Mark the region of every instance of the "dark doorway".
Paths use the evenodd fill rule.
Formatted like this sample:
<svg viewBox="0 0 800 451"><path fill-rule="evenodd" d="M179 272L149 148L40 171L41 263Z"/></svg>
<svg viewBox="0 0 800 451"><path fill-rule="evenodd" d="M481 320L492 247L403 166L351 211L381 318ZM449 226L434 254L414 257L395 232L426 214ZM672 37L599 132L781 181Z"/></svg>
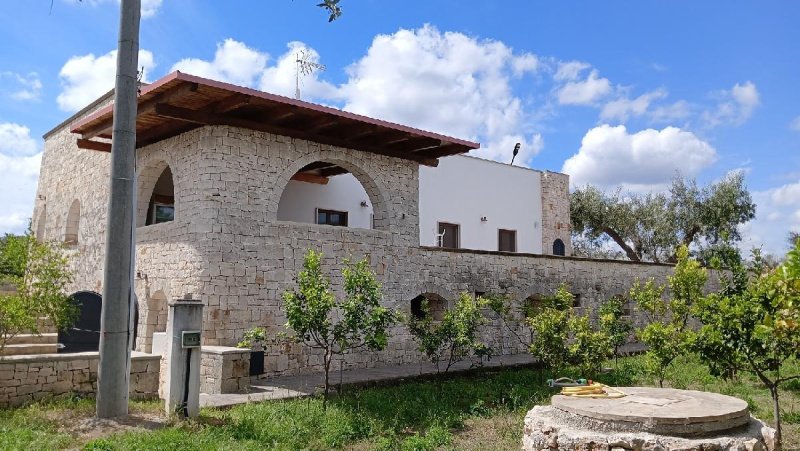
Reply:
<svg viewBox="0 0 800 451"><path fill-rule="evenodd" d="M76 304L78 308L78 318L75 324L71 328L64 330L58 332L58 341L64 346L58 350L61 353L68 353L98 351L99 347L102 300L101 295L95 292L87 291L81 291L72 295L72 299Z"/></svg>
<svg viewBox="0 0 800 451"><path fill-rule="evenodd" d="M553 255L561 256L565 256L565 246L564 242L560 239L556 239L553 244Z"/></svg>
<svg viewBox="0 0 800 451"><path fill-rule="evenodd" d="M62 345L58 352L63 353L91 352L99 350L100 331L102 304L102 298L100 294L90 291L75 292L71 297L78 307L78 317L76 323L70 328L58 332L58 342ZM132 343L135 343L135 336L138 325L138 305L135 305Z"/></svg>

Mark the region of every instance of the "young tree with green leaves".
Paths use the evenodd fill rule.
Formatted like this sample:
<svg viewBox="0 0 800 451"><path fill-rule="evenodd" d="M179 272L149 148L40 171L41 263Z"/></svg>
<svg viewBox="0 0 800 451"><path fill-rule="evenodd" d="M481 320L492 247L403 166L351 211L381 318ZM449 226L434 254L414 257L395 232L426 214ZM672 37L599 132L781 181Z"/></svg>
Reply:
<svg viewBox="0 0 800 451"><path fill-rule="evenodd" d="M651 278L644 285L637 280L630 291L630 298L634 300L647 319L647 326L637 331L637 336L648 348L645 355L646 366L649 372L657 378L661 387L666 376L666 372L675 359L689 351L693 340L693 333L688 326L693 306L703 298L703 291L707 277L706 270L696 260L689 258L688 248L682 245L676 252L678 260L672 276L667 277L671 296L666 302L663 297L666 286L657 286Z"/></svg>
<svg viewBox="0 0 800 451"><path fill-rule="evenodd" d="M800 241L788 254L783 264L774 269L766 269L756 258L755 276L750 278L744 290L727 293L723 292L707 296L694 312L703 324L697 335L695 348L703 361L707 364L712 374L724 376L732 370L746 371L755 375L770 392L772 398L774 420L776 427L775 450L780 451L782 438L779 393L779 387L787 381L800 378L800 373L786 373L787 362L800 359Z"/></svg>
<svg viewBox="0 0 800 451"><path fill-rule="evenodd" d="M2 279L14 287L15 293L0 296L0 351L11 338L22 333L39 333L38 322L39 317L47 317L60 329L71 326L77 318L77 309L72 300L65 292L73 277L67 259L60 246L54 243L37 241L29 229L24 236L5 236L0 247L0 261L3 267Z"/></svg>
<svg viewBox="0 0 800 451"><path fill-rule="evenodd" d="M625 306L626 300L621 297L613 297L604 302L600 307L598 313L600 330L604 332L608 337L610 345L613 347L613 352L615 359L619 357L619 348L626 343L633 329L630 319L625 316Z"/></svg>
<svg viewBox="0 0 800 451"><path fill-rule="evenodd" d="M366 259L353 263L346 261L342 272L345 297L339 300L331 291L329 278L323 274L320 264L323 254L310 249L305 255L303 269L297 276L297 289L284 292L283 298L287 319L286 328L293 333L289 338L294 341L323 351L325 379L323 407L327 407L330 368L333 358L358 349L367 349L373 351L385 349L388 343L387 329L397 322L397 313L381 305L382 291Z"/></svg>
<svg viewBox="0 0 800 451"><path fill-rule="evenodd" d="M418 345L418 350L424 354L434 364L439 372L442 361L446 362L445 372L449 371L453 364L471 357L477 357L482 362L484 358L490 358L493 350L481 340L478 333L480 326L486 324L487 320L481 310L489 306L490 300L481 296L475 297L462 291L453 308L446 311L440 321L435 320L431 314L427 300L423 300L421 308L423 314L420 318L414 317L409 318L408 323L409 330Z"/></svg>

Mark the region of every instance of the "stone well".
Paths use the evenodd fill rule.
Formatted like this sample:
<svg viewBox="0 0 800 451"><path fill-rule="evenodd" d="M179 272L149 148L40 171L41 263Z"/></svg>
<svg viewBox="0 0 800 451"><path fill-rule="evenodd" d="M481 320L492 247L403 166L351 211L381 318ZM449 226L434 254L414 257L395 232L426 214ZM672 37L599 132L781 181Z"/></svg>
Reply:
<svg viewBox="0 0 800 451"><path fill-rule="evenodd" d="M749 414L746 402L734 397L698 391L641 387L619 387L627 396L620 398L583 398L554 395L550 406L536 406L525 416L523 450L546 450L661 451L767 451L772 449L774 430Z"/></svg>

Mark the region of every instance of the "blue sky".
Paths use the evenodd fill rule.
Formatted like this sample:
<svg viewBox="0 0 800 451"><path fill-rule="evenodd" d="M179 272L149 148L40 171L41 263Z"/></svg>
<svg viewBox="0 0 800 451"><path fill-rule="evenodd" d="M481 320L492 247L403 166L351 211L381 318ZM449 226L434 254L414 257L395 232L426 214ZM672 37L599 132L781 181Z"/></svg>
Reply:
<svg viewBox="0 0 800 451"><path fill-rule="evenodd" d="M789 229L800 230L800 60L798 53L800 2L690 1L545 2L514 0L475 2L442 0L430 1L341 0L345 15L331 25L313 0L228 1L208 0L142 0L145 13L141 27L141 61L151 82L175 69L288 95L294 94L294 56L301 48L328 70L303 79L303 99L482 142L479 156L507 161L514 143L523 142L522 163L535 168L569 172L575 185L591 183L610 190L618 186L638 192L663 189L677 170L706 184L733 170L743 170L758 206L758 219L745 227L748 245L764 245L769 252L783 252ZM53 0L32 0L0 3L0 157L0 233L21 231L32 211L42 134L113 85L113 50L116 46L119 5L116 0Z"/></svg>

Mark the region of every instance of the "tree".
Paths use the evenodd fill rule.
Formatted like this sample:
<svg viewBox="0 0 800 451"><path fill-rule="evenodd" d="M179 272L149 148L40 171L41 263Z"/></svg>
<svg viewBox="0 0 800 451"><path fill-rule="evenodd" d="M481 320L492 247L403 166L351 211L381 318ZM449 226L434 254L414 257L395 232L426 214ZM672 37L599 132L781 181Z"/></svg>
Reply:
<svg viewBox="0 0 800 451"><path fill-rule="evenodd" d="M408 327L414 339L418 344L418 350L424 354L435 365L439 373L441 361L446 361L445 372L449 371L452 365L467 358L476 357L482 362L484 358L490 358L493 350L478 337L478 328L488 322L481 310L488 307L490 300L481 296L475 297L462 291L453 308L445 312L440 321L435 320L431 314L428 301L423 299L421 307L422 314L420 318L412 316L408 321Z"/></svg>
<svg viewBox="0 0 800 451"><path fill-rule="evenodd" d="M703 324L698 333L695 347L701 358L708 366L712 374L725 376L732 370L746 371L755 375L770 392L773 402L773 414L776 427L775 450L781 450L781 426L779 392L780 385L790 380L800 378L800 374L785 374L786 362L800 358L800 241L787 255L783 264L772 270L760 264L757 257L754 269L756 276L749 280L744 290L726 293L722 292L708 296L696 310L696 314Z"/></svg>
<svg viewBox="0 0 800 451"><path fill-rule="evenodd" d="M15 287L14 294L0 296L0 351L4 348L7 342L16 335L27 332L39 334L38 319L46 316L60 329L71 326L77 318L77 309L72 300L66 293L66 287L72 282L72 273L69 269L68 262L60 247L53 242L38 242L29 229L24 236L5 236L0 245L0 261L3 265L4 279Z"/></svg>
<svg viewBox="0 0 800 451"><path fill-rule="evenodd" d="M613 348L613 354L616 359L619 355L619 348L626 343L633 328L630 320L626 318L624 308L626 300L621 297L613 297L605 302L601 305L598 313L599 317L600 328L608 337L610 344Z"/></svg>
<svg viewBox="0 0 800 451"><path fill-rule="evenodd" d="M707 276L706 270L695 260L690 258L687 247L682 245L677 252L678 262L675 267L673 275L667 278L671 296L666 302L663 297L666 286L657 286L651 278L644 285L637 280L630 291L630 298L636 302L639 308L647 316L647 326L637 331L638 338L648 347L645 356L645 360L648 371L657 378L661 387L666 376L666 371L675 359L689 351L693 338L693 332L688 328L693 306L701 300Z"/></svg>
<svg viewBox="0 0 800 451"><path fill-rule="evenodd" d="M790 246L795 246L798 241L800 241L800 232L798 232L790 231L787 239Z"/></svg>
<svg viewBox="0 0 800 451"><path fill-rule="evenodd" d="M298 289L284 292L283 300L287 318L286 328L292 332L290 339L314 349L322 350L324 354L324 368L325 378L323 406L327 407L330 367L334 357L358 349L383 350L388 342L387 329L397 322L396 312L380 305L382 295L380 286L365 259L356 263L346 262L342 272L345 297L338 300L330 289L330 281L322 272L320 265L322 253L309 250L305 255L303 267L297 278Z"/></svg>
<svg viewBox="0 0 800 451"><path fill-rule="evenodd" d="M743 173L738 172L730 174L720 181L703 188L698 187L695 181L676 176L668 193L624 194L619 190L611 194L604 193L594 187L587 186L571 193L570 212L575 241L579 243L584 240L594 243L611 240L633 261L673 262L677 260L674 250L680 245L689 246L693 244L714 245L726 239L736 242L742 238L737 227L755 217L755 205L745 185Z"/></svg>

